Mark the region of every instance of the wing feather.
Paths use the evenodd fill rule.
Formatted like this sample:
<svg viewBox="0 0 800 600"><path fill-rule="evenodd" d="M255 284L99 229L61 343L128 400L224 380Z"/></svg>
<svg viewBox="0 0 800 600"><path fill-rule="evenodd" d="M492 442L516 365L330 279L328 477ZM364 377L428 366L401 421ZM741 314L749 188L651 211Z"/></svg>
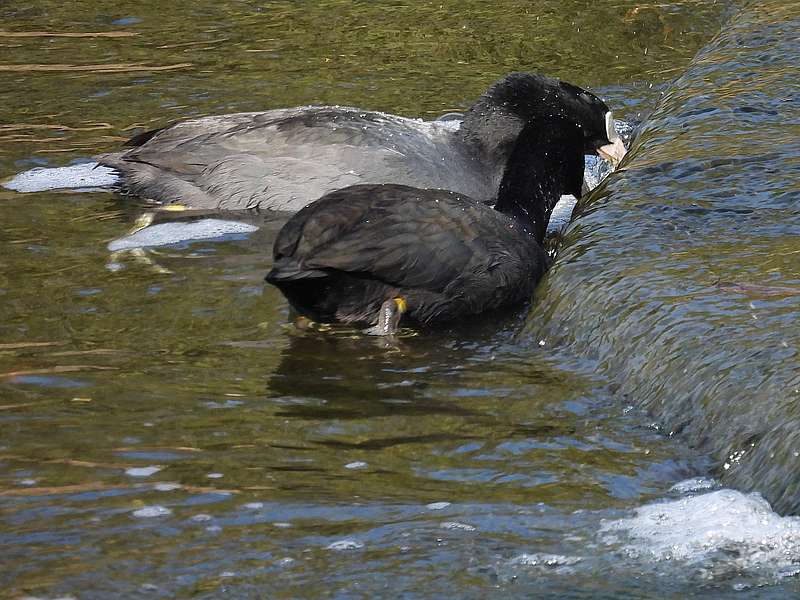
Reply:
<svg viewBox="0 0 800 600"><path fill-rule="evenodd" d="M509 222L506 218L464 196L441 190L418 190L389 184L385 186L359 186L342 191L347 200L326 206L316 205L321 211L307 224L302 238L314 238L315 246L310 252L303 253L302 262L307 269L334 269L350 273L368 275L400 288L419 288L440 292L456 279L488 272L503 259L502 253L492 251L492 237L503 233ZM308 247L302 241L297 245L298 255L302 246Z"/></svg>

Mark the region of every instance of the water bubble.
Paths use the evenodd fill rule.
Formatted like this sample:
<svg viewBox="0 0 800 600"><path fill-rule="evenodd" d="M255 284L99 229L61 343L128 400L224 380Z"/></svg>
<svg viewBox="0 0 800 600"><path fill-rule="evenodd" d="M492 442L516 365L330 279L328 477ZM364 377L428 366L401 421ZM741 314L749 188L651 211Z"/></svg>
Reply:
<svg viewBox="0 0 800 600"><path fill-rule="evenodd" d="M683 494L687 494L693 492L710 490L718 485L714 479L702 477L698 477L682 481L674 485L669 490L673 492Z"/></svg>
<svg viewBox="0 0 800 600"><path fill-rule="evenodd" d="M430 510L441 510L447 508L452 504L449 502L443 501L441 502L435 502L427 504L426 507Z"/></svg>
<svg viewBox="0 0 800 600"><path fill-rule="evenodd" d="M157 505L145 507L133 511L133 516L139 518L152 518L170 515L173 512L168 508Z"/></svg>
<svg viewBox="0 0 800 600"><path fill-rule="evenodd" d="M350 539L340 540L341 541L334 542L327 546L326 549L335 551L339 551L352 550L363 548L364 544L355 540Z"/></svg>
<svg viewBox="0 0 800 600"><path fill-rule="evenodd" d="M347 469L355 470L358 469L363 469L368 467L368 463L361 461L354 461L343 466Z"/></svg>
<svg viewBox="0 0 800 600"><path fill-rule="evenodd" d="M525 553L516 557L510 561L510 565L533 566L555 567L566 566L571 566L578 563L582 560L580 557L559 555L542 553L529 554Z"/></svg>
<svg viewBox="0 0 800 600"><path fill-rule="evenodd" d="M743 591L751 588L752 587L750 584L742 583L736 583L731 587L736 591Z"/></svg>
<svg viewBox="0 0 800 600"><path fill-rule="evenodd" d="M196 522L206 522L212 520L213 517L211 515L203 513L198 513L200 514L193 515L190 519L191 521Z"/></svg>
<svg viewBox="0 0 800 600"><path fill-rule="evenodd" d="M476 527L464 523L456 522L444 522L440 524L440 528L452 530L475 531Z"/></svg>

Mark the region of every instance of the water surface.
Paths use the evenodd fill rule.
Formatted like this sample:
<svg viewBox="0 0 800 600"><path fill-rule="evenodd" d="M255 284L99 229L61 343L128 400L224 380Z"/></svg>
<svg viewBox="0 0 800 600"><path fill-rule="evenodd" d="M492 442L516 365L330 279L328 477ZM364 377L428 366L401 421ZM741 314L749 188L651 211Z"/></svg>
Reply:
<svg viewBox="0 0 800 600"><path fill-rule="evenodd" d="M669 404L671 388L685 397L682 353L617 330L617 324L642 321L638 312L665 296L686 320L659 322L690 341L695 325L718 318L725 337L755 330L751 353L767 347L781 361L791 361L797 340L784 328L796 311L795 296L762 291L796 285L791 196L752 195L732 208L759 212L760 229L775 235L724 241L727 251L705 247L733 218L755 222L754 213L730 213L726 181L705 178L711 160L742 185L773 168L782 172L791 152L759 151L765 159L752 164L729 155L732 126L742 126L759 149L772 144L763 121L746 111L738 121L715 116L702 102L731 97L728 116L740 105L733 80L707 86L725 73L751 73L764 92L762 106L791 126L796 94L767 93L789 68L783 62L761 76L755 64L727 49L736 34L761 36L776 58L793 56L791 6L769 12L709 2L40 3L0 6L0 177L32 166L61 166L115 148L131 133L187 116L313 103L349 104L426 118L466 107L494 79L511 70L541 70L600 92L624 118L643 120L658 105L629 169L597 195L569 233L557 267L531 307L435 332L404 336L397 345L345 333L301 332L288 326L287 305L276 290L262 285L279 220L262 215L255 232L112 255L107 243L126 235L147 206L110 193L0 191L0 586L9 597L791 597L799 591L791 569L798 555L794 521L778 517L755 498L718 488L726 430L708 428L728 414ZM680 222L680 216L698 225L675 242L668 273L656 269L659 248L642 232ZM698 169L674 184L676 130L705 122L702 136L691 131ZM698 270L701 256L721 270L686 290L669 276ZM660 522L686 525L687 535L676 541L650 522L648 505L657 501ZM696 425L673 436L661 406L673 406ZM721 344L705 345L708 367L720 369L732 358ZM737 277L737 248L760 248L747 255L751 274ZM755 475L742 489L778 489ZM694 203L681 212L674 201L690 190ZM758 380L735 379L738 388L755 389ZM781 387L775 406L791 406Z"/></svg>

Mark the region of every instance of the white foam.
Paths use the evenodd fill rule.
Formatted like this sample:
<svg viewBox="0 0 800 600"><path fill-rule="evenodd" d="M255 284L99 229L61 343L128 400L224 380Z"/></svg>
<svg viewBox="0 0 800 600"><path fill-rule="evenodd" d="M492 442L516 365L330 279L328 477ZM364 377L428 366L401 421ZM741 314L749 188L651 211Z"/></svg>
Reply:
<svg viewBox="0 0 800 600"><path fill-rule="evenodd" d="M769 504L757 493L745 494L728 488L671 501L652 504L636 509L634 517L603 523L600 535L606 544L624 544L622 550L629 558L647 561L672 561L698 568L705 578L728 577L732 574L755 576L757 581L774 580L797 574L800 555L800 517L782 517L773 512ZM693 488L688 485L679 487Z"/></svg>
<svg viewBox="0 0 800 600"><path fill-rule="evenodd" d="M679 482L669 490L676 493L685 494L701 491L707 491L720 486L717 481L713 479L704 477L698 477Z"/></svg>
<svg viewBox="0 0 800 600"><path fill-rule="evenodd" d="M583 560L581 557L545 553L524 553L509 560L503 561L497 565L497 575L501 582L510 583L521 577L536 578L558 576L574 577Z"/></svg>
<svg viewBox="0 0 800 600"><path fill-rule="evenodd" d="M174 222L162 223L144 228L130 235L111 241L107 247L112 252L142 248L163 246L185 242L214 239L233 234L247 234L257 231L258 227L248 223L209 218L187 222Z"/></svg>
<svg viewBox="0 0 800 600"><path fill-rule="evenodd" d="M119 179L117 172L113 169L92 162L69 166L54 168L45 168L39 167L18 174L2 183L2 187L19 192L36 192L60 189L75 189L87 191L94 189L111 187L118 183Z"/></svg>
<svg viewBox="0 0 800 600"><path fill-rule="evenodd" d="M442 522L440 525L441 528L451 530L459 530L473 532L471 531L476 531L476 527L471 525L459 522L451 521L446 522Z"/></svg>
<svg viewBox="0 0 800 600"><path fill-rule="evenodd" d="M509 564L515 566L538 567L546 567L553 568L576 565L583 560L579 557L540 553L530 554L524 553L509 561Z"/></svg>

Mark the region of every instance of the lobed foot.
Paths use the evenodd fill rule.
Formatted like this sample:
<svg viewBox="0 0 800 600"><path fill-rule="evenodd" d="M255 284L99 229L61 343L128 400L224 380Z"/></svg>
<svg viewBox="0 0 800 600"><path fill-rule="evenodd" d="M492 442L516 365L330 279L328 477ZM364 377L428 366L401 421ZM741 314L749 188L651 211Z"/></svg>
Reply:
<svg viewBox="0 0 800 600"><path fill-rule="evenodd" d="M381 306L378 312L377 323L375 326L365 330L364 333L369 335L384 336L389 336L394 335L397 331L399 322L402 316L407 310L407 302L401 297L396 297L384 302Z"/></svg>

